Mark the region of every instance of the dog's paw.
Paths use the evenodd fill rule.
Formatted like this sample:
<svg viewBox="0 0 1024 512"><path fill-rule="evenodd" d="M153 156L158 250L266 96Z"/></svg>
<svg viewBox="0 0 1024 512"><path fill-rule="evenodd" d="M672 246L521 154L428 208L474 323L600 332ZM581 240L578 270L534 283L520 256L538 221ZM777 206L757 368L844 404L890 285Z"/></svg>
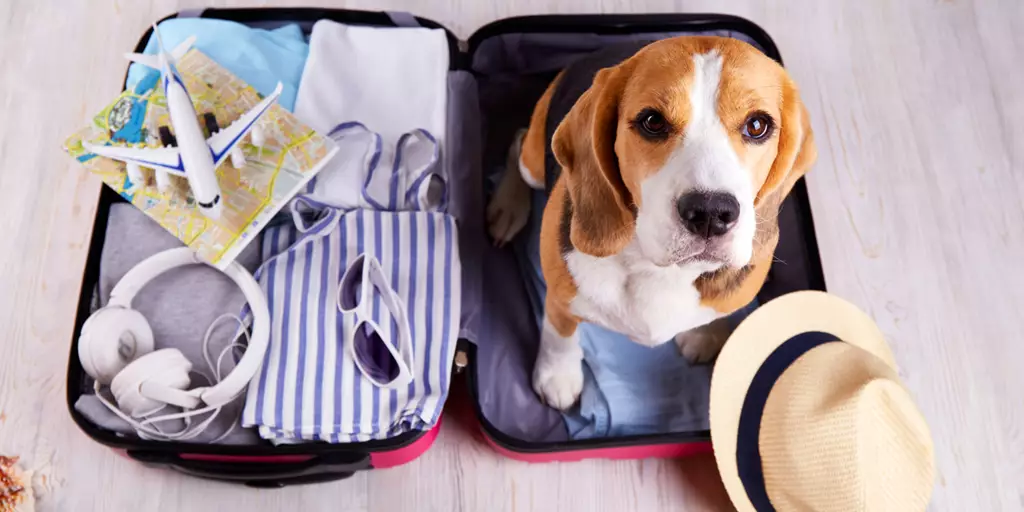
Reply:
<svg viewBox="0 0 1024 512"><path fill-rule="evenodd" d="M704 364L713 361L721 350L728 335L706 325L677 334L674 339L680 353L692 364Z"/></svg>
<svg viewBox="0 0 1024 512"><path fill-rule="evenodd" d="M533 389L547 405L556 409L564 411L572 407L578 399L582 391L584 381L581 355L570 352L561 352L557 353L542 351L538 357L533 374Z"/></svg>
<svg viewBox="0 0 1024 512"><path fill-rule="evenodd" d="M531 203L530 198L530 189L518 174L518 169L508 169L487 207L487 215L488 231L496 246L502 246L509 242L517 233L523 229L529 219Z"/></svg>

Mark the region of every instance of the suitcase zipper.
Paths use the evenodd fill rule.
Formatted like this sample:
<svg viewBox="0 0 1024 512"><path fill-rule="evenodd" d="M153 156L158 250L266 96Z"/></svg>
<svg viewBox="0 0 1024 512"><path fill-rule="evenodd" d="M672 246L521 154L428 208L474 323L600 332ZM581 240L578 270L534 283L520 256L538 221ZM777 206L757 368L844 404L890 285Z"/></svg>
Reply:
<svg viewBox="0 0 1024 512"><path fill-rule="evenodd" d="M468 340L460 339L457 342L456 350L453 361L453 374L460 374L464 372L470 361L467 349Z"/></svg>

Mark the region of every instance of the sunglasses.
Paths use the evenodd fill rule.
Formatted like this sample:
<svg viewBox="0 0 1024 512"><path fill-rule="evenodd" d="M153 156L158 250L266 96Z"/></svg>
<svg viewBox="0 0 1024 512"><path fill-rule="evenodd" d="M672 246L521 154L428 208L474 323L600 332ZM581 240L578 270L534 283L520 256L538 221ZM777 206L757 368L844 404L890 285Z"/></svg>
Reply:
<svg viewBox="0 0 1024 512"><path fill-rule="evenodd" d="M354 328L349 331L345 341L345 346L360 372L376 386L384 388L395 388L408 385L412 380L413 356L410 328L403 301L391 287L378 260L372 256L364 254L358 256L346 270L339 285L337 299L338 308L341 313L354 315L356 322ZM398 329L392 329L389 336L384 336L378 320L373 318L373 301L378 298L386 313L379 315L380 319L390 317Z"/></svg>

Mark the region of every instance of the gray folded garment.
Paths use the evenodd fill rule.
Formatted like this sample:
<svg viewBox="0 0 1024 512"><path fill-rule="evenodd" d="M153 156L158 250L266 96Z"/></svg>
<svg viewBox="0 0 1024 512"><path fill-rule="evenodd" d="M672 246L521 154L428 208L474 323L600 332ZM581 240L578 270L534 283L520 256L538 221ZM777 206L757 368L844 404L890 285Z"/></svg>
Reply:
<svg viewBox="0 0 1024 512"><path fill-rule="evenodd" d="M209 326L220 316L227 313L238 315L246 302L243 293L232 280L218 270L203 265L193 265L168 271L144 286L132 302L132 307L144 315L153 330L156 349L177 348L193 363L193 369L208 375L213 375L203 357L203 340ZM94 303L105 305L118 281L133 267L146 258L163 250L183 246L180 241L132 205L114 204L110 210L100 265L100 275ZM256 444L262 442L255 432L240 426L240 413L244 400L243 392L236 400L222 409L218 416L194 442L211 442L235 424L233 432L218 443L225 444ZM134 429L104 406L94 394L83 394L75 404L75 409L99 427L134 436ZM212 334L209 345L210 357L215 364L219 354L232 340L239 323L232 320L222 320ZM261 241L255 240L235 259L252 273L259 266ZM233 369L236 360L230 355L223 357L221 372L224 376ZM192 374L192 387L206 385L201 376ZM181 424L168 424L160 427L171 432L181 428ZM167 407L163 412L178 412L174 407ZM191 421L203 421L205 415Z"/></svg>

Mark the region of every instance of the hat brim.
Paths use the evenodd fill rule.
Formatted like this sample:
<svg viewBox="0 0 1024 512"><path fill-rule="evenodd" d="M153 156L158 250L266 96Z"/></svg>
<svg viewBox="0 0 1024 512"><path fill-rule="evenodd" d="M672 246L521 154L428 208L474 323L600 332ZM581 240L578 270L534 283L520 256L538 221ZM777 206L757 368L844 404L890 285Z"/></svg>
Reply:
<svg viewBox="0 0 1024 512"><path fill-rule="evenodd" d="M781 345L794 336L805 332L818 331L832 334L841 340L866 350L896 369L894 357L880 330L872 319L856 306L838 297L819 291L800 291L779 297L758 308L740 324L726 342L715 364L710 391L710 424L714 453L723 482L734 505L741 511L754 510L738 474L737 461L737 436L741 411L749 387L756 373L766 358Z"/></svg>

